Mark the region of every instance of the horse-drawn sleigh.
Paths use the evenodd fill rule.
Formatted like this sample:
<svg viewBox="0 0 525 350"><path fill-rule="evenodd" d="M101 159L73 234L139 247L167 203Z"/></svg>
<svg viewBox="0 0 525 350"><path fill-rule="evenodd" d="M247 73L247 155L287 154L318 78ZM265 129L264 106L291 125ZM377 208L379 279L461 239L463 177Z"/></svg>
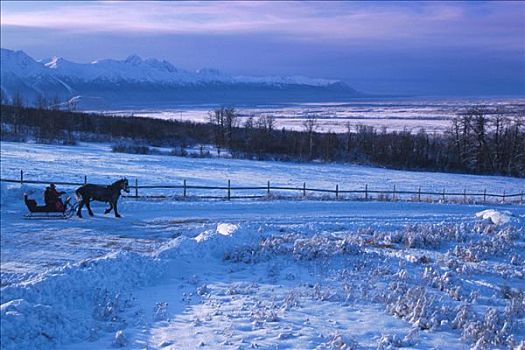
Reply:
<svg viewBox="0 0 525 350"><path fill-rule="evenodd" d="M29 198L27 194L24 195L24 201L30 213L24 216L29 219L67 219L71 217L76 213L78 217L82 217L82 209L85 205L90 216L94 215L90 205L91 201L99 201L108 203L109 207L105 210L104 214L108 214L113 210L116 217L121 217L118 211L117 204L122 190L129 193L129 181L125 178L117 181L112 184L107 186L91 184L86 184L80 187L75 191L77 202L73 203L70 196L63 203L59 197L66 192L56 192L52 183L46 190L45 201L45 205L39 206L35 200ZM50 189L54 191L51 196L47 194Z"/></svg>

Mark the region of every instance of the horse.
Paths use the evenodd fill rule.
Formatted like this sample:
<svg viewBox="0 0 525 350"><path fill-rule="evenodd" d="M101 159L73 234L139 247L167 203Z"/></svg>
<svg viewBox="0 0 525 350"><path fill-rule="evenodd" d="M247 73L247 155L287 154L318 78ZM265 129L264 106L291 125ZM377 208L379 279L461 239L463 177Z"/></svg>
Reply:
<svg viewBox="0 0 525 350"><path fill-rule="evenodd" d="M82 217L81 210L85 204L90 216L94 215L89 204L91 200L100 201L109 203L109 208L105 210L104 214L108 214L113 208L115 216L119 218L122 216L118 213L117 204L118 200L121 194L121 189L128 193L130 192L128 180L123 178L108 186L90 184L86 184L80 187L76 190L76 194L79 204L77 212L77 216L81 218Z"/></svg>

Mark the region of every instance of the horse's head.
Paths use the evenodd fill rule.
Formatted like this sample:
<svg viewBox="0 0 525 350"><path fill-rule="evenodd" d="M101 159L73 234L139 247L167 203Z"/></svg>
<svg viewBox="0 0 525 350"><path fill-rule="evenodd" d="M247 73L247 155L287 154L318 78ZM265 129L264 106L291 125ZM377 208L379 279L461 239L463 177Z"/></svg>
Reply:
<svg viewBox="0 0 525 350"><path fill-rule="evenodd" d="M129 183L127 179L126 178L120 179L122 180L117 181L118 187L120 190L124 190L127 193L131 192L130 191L129 187Z"/></svg>

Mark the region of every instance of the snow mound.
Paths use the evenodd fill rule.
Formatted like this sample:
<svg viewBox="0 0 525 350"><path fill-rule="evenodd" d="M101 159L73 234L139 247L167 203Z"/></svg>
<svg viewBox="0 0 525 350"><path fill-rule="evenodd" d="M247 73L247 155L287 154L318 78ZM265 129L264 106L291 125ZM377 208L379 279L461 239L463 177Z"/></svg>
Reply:
<svg viewBox="0 0 525 350"><path fill-rule="evenodd" d="M55 348L67 343L99 338L100 334L110 331L116 332L113 347L125 346L128 340L122 330L126 325L122 317L123 312L133 303L132 291L139 287L149 285L165 279L181 260L202 260L205 256L223 258L225 250L231 250L236 245L248 243L259 238L252 230L241 230L238 225L228 224L218 224L216 229L205 231L195 238L181 236L170 241L152 254L140 254L132 252L115 252L100 258L92 259L51 270L30 282L15 283L1 289L0 305L2 349L37 348Z"/></svg>
<svg viewBox="0 0 525 350"><path fill-rule="evenodd" d="M30 196L40 202L40 198L38 198L38 191L33 187L25 185L16 184L12 184L4 182L1 182L1 187L0 206L4 207L5 205L9 205L10 203L23 201L23 197L26 192Z"/></svg>
<svg viewBox="0 0 525 350"><path fill-rule="evenodd" d="M491 209L489 209L476 213L476 217L490 222L496 225L506 224L510 222L512 214L508 211L499 211Z"/></svg>
<svg viewBox="0 0 525 350"><path fill-rule="evenodd" d="M225 236L232 236L234 232L238 230L238 225L226 223L218 223L215 231L208 230L208 231L203 232L194 238L199 243L207 240L214 239L218 236L220 235Z"/></svg>
<svg viewBox="0 0 525 350"><path fill-rule="evenodd" d="M217 225L217 230L216 228L217 233L228 236L233 234L238 228L238 225L225 223L221 223Z"/></svg>
<svg viewBox="0 0 525 350"><path fill-rule="evenodd" d="M134 287L146 285L166 274L166 266L163 261L149 256L144 256L134 253L119 252L102 258L85 261L53 270L33 282L16 284L2 288L1 299L1 325L2 349L39 348L53 348L65 343L90 338L103 329L122 326L119 317L121 312L131 301L130 292Z"/></svg>

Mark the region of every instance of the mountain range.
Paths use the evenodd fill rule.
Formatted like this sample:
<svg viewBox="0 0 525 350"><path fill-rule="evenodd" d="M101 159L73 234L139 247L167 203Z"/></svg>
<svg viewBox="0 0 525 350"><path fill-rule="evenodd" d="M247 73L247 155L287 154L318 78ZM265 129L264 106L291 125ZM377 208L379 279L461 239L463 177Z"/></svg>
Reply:
<svg viewBox="0 0 525 350"><path fill-rule="evenodd" d="M363 95L341 81L309 78L300 76L271 76L267 77L245 76L235 76L223 73L215 69L206 68L195 71L181 70L169 62L151 58L143 59L134 54L123 60L106 59L94 61L90 63L78 63L55 57L38 61L23 52L1 48L1 89L3 98L9 100L19 93L28 104L34 103L40 95L49 99L72 100L76 101L81 109L140 108L167 108L190 104L264 104L294 102L316 102L345 100Z"/></svg>

